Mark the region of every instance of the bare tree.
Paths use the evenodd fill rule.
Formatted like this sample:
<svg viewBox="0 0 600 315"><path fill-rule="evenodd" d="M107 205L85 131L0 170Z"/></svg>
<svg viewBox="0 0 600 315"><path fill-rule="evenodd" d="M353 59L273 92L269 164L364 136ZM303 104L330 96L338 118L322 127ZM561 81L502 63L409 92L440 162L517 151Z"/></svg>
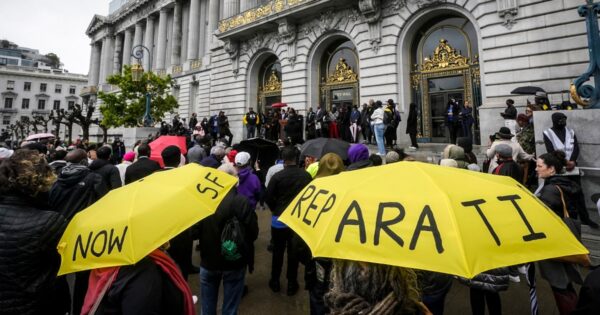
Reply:
<svg viewBox="0 0 600 315"><path fill-rule="evenodd" d="M82 134L84 141L85 139L89 140L89 129L91 125L97 123L97 119L92 119L93 114L96 107L92 105L88 105L83 108L80 104L76 104L72 110L75 123L82 127Z"/></svg>

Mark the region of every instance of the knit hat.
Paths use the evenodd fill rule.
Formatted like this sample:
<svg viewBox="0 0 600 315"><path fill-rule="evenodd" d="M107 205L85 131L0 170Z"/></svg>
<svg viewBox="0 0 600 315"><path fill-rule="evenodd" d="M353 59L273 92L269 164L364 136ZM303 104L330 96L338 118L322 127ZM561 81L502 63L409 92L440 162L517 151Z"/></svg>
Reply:
<svg viewBox="0 0 600 315"><path fill-rule="evenodd" d="M250 161L251 157L249 153L245 152L240 152L235 155L235 165L239 167L244 166L246 166Z"/></svg>
<svg viewBox="0 0 600 315"><path fill-rule="evenodd" d="M126 155L123 156L123 160L131 162L133 162L135 158L135 152L131 151L128 152L124 154Z"/></svg>
<svg viewBox="0 0 600 315"><path fill-rule="evenodd" d="M231 149L227 155L227 160L231 162L231 163L235 163L235 158L238 153L238 151L233 149L232 150Z"/></svg>
<svg viewBox="0 0 600 315"><path fill-rule="evenodd" d="M455 160L451 159L444 159L440 160L440 166L449 167L458 168L458 164Z"/></svg>
<svg viewBox="0 0 600 315"><path fill-rule="evenodd" d="M495 147L495 153L497 154L501 157L506 158L512 157L512 147L506 144L500 144Z"/></svg>
<svg viewBox="0 0 600 315"><path fill-rule="evenodd" d="M353 144L348 150L348 158L350 163L354 163L360 161L367 160L369 157L369 150L367 146L363 144Z"/></svg>
<svg viewBox="0 0 600 315"><path fill-rule="evenodd" d="M387 164L398 162L400 159L400 157L398 153L394 151L391 151L387 153L385 157L386 163Z"/></svg>

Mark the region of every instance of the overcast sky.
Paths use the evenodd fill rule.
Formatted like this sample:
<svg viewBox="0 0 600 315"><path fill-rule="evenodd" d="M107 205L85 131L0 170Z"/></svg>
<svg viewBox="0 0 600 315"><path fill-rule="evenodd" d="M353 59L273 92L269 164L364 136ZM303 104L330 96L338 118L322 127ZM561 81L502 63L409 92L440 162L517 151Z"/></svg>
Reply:
<svg viewBox="0 0 600 315"><path fill-rule="evenodd" d="M67 70L72 73L88 74L90 50L90 41L85 32L94 14L107 15L109 0L0 0L0 39L6 39L20 46L36 49L42 54L53 52L57 54Z"/></svg>

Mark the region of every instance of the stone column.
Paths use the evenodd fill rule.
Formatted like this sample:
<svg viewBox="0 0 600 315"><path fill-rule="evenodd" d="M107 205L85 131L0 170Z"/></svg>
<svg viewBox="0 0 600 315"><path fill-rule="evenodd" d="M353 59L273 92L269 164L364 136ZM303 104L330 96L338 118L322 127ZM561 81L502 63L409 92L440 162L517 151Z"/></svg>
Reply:
<svg viewBox="0 0 600 315"><path fill-rule="evenodd" d="M109 53L107 49L108 49L108 37L104 37L102 40L102 45L100 61L100 66L98 82L100 86L102 84L105 82L106 71L107 67L106 68L107 60L107 56Z"/></svg>
<svg viewBox="0 0 600 315"><path fill-rule="evenodd" d="M142 44L143 28L143 26L141 22L137 22L135 26L135 31L134 36L133 45L132 49L137 46ZM130 64L138 63L137 62L137 60L131 56L130 60L131 60Z"/></svg>
<svg viewBox="0 0 600 315"><path fill-rule="evenodd" d="M121 69L121 65L122 55L121 57L122 50L123 38L123 34L117 34L115 35L114 48L113 65L112 74L116 74L120 73Z"/></svg>
<svg viewBox="0 0 600 315"><path fill-rule="evenodd" d="M190 0L189 19L188 30L187 53L187 60L190 61L198 59L198 35L200 16L200 0Z"/></svg>
<svg viewBox="0 0 600 315"><path fill-rule="evenodd" d="M124 37L122 57L122 66L129 65L130 65L131 58L132 42L133 38L132 30L127 28L124 32Z"/></svg>
<svg viewBox="0 0 600 315"><path fill-rule="evenodd" d="M114 60L114 54L112 48L113 44L113 40L112 35L108 35L103 39L103 43L102 66L103 67L102 74L100 81L101 83L105 83L108 76L112 74L112 67ZM105 45L106 49L103 49Z"/></svg>
<svg viewBox="0 0 600 315"><path fill-rule="evenodd" d="M205 53L208 54L210 53L210 45L208 44L214 42L213 33L217 29L218 25L219 16L220 8L220 0L209 0L208 24L206 38Z"/></svg>
<svg viewBox="0 0 600 315"><path fill-rule="evenodd" d="M150 54L148 56L148 52L144 50L144 56L143 63L145 71L150 71L153 69L152 64L152 56L154 41L154 16L148 16L146 20L146 27L144 37L144 46L149 49Z"/></svg>
<svg viewBox="0 0 600 315"><path fill-rule="evenodd" d="M91 61L89 73L89 77L88 84L91 86L97 86L99 82L99 76L101 61L101 44L96 42L91 44L92 50L91 57Z"/></svg>
<svg viewBox="0 0 600 315"><path fill-rule="evenodd" d="M240 5L240 12L244 12L245 11L259 6L259 1L257 0L241 0Z"/></svg>
<svg viewBox="0 0 600 315"><path fill-rule="evenodd" d="M182 6L180 1L176 1L175 3L173 17L173 32L172 39L171 62L172 65L181 65L181 51L182 29Z"/></svg>
<svg viewBox="0 0 600 315"><path fill-rule="evenodd" d="M199 35L198 58L200 58L205 55L206 37L207 12L208 6L208 0L201 0L200 11L200 20Z"/></svg>
<svg viewBox="0 0 600 315"><path fill-rule="evenodd" d="M228 18L233 16L239 13L240 5L240 0L224 0L224 14L223 19Z"/></svg>
<svg viewBox="0 0 600 315"><path fill-rule="evenodd" d="M156 70L165 70L165 64L167 45L167 29L168 9L163 7L160 11L158 29L157 57L156 64Z"/></svg>

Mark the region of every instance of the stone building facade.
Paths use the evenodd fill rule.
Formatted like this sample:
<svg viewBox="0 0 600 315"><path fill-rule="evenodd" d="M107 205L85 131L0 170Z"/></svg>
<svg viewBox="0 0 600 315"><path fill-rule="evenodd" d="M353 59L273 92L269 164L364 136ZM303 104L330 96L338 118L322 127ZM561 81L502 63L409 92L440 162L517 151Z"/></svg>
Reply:
<svg viewBox="0 0 600 315"><path fill-rule="evenodd" d="M56 126L48 118L52 110L62 109L66 110L77 104L83 104L79 94L88 84L87 76L79 74L72 74L60 69L43 69L31 67L8 65L0 65L0 94L1 98L0 109L0 128L7 130L19 120L27 119L32 120L34 116L43 116L48 123L48 132L55 130ZM75 124L72 133L74 140L80 133L80 128ZM64 140L66 130L62 125L59 136ZM43 126L39 126L38 132L44 132ZM35 131L30 126L29 133L31 134Z"/></svg>
<svg viewBox="0 0 600 315"><path fill-rule="evenodd" d="M302 112L309 107L367 103L369 99L395 100L406 118L409 102L418 104L420 135L423 141L444 142L449 138L443 122L446 105L451 98L474 105L477 121L475 133L484 143L503 123L499 115L507 98L513 98L518 106L526 105L527 96L509 95L515 87L531 85L544 88L553 104L568 99L567 90L571 81L585 70L589 61L585 23L576 10L582 0L313 0L148 0L120 1L124 4L107 17L95 15L86 32L91 39L91 53L89 85L111 90L105 83L106 77L134 61L130 55L131 48L142 43L151 50L153 56L144 58L144 68L172 75L176 82L173 92L179 102L179 114L185 118L195 111L202 118L223 109L230 118L232 130L239 140L243 133L241 118L249 107L267 110L272 103L282 101ZM398 131L401 142L407 142L402 124Z"/></svg>

